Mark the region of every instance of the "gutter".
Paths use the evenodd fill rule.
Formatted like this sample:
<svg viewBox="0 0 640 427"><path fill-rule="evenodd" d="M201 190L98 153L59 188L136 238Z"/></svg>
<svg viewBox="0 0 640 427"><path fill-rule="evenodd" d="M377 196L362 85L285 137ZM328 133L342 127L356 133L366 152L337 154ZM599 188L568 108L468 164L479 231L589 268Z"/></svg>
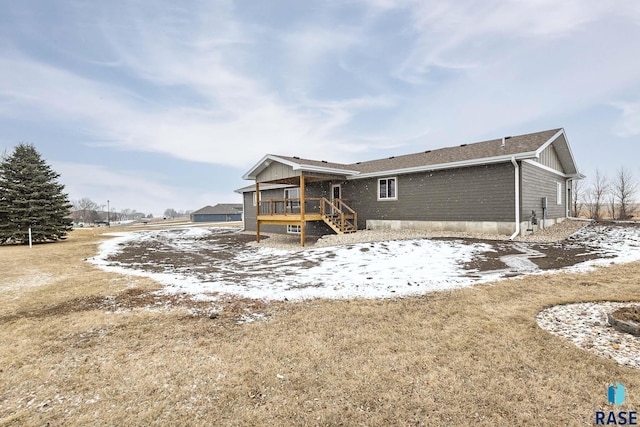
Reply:
<svg viewBox="0 0 640 427"><path fill-rule="evenodd" d="M511 162L514 166L514 172L515 180L514 178L515 186L515 231L509 238L509 240L513 240L520 232L520 216L519 195L520 197L519 190L519 166L516 161L515 157L511 157Z"/></svg>
<svg viewBox="0 0 640 427"><path fill-rule="evenodd" d="M525 152L512 155L506 155L453 162L422 166L372 172L366 173L362 173L352 176L347 176L346 180L355 180L374 177L398 175L411 173L433 171L445 169L451 169L465 167L500 163L517 160L532 159L536 157L536 152Z"/></svg>

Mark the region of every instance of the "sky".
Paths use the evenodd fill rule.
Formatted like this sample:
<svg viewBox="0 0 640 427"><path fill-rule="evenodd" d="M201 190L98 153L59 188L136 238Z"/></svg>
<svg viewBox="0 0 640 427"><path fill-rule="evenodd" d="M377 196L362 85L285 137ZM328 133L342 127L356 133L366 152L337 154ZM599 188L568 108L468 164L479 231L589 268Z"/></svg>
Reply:
<svg viewBox="0 0 640 427"><path fill-rule="evenodd" d="M167 209L192 210L217 203L242 202L234 190L251 183L241 177L267 153L349 163L564 127L580 171L590 177L598 169L611 177L623 165L640 180L640 1L562 0L507 0L465 1L398 0L238 1L226 0L142 1L26 0L0 3L0 152L10 153L17 143L32 143L58 174L71 200L87 197L98 203L160 215Z"/></svg>

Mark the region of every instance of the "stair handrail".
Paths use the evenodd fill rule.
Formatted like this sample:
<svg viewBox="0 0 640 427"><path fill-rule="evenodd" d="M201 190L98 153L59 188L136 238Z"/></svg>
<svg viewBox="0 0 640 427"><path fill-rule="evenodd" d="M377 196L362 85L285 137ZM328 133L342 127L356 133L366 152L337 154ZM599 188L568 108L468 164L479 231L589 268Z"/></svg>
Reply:
<svg viewBox="0 0 640 427"><path fill-rule="evenodd" d="M343 207L353 215L353 225L357 230L357 212L354 210L349 206L341 199L334 199L334 201L337 201L339 206ZM342 213L342 210L344 210L339 208L338 211L339 209Z"/></svg>
<svg viewBox="0 0 640 427"><path fill-rule="evenodd" d="M322 197L321 210L322 217L327 216L327 210L325 204L334 210L335 213L339 214L340 218L340 230L344 233L347 223L355 229L357 229L357 212L350 207L340 199L336 198L331 201L324 197ZM344 210L349 211L353 217L353 224L349 223L346 217Z"/></svg>

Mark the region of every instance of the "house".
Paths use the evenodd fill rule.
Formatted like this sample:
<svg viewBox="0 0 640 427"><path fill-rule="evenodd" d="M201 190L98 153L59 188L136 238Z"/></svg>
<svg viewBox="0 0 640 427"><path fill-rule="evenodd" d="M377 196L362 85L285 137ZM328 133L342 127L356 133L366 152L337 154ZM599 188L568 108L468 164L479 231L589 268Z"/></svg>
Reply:
<svg viewBox="0 0 640 427"><path fill-rule="evenodd" d="M243 194L244 222L246 230L255 230L258 242L261 231L299 233L303 245L305 234L349 233L362 229L388 228L395 229L405 228L505 234L513 238L530 230L559 222L569 216L572 182L585 177L579 173L564 129L555 129L523 135L509 137L369 161L345 164L280 155L266 155L242 177L255 183L235 191Z"/></svg>
<svg viewBox="0 0 640 427"><path fill-rule="evenodd" d="M207 206L193 212L190 216L191 222L219 222L242 221L243 204L218 204L214 206Z"/></svg>

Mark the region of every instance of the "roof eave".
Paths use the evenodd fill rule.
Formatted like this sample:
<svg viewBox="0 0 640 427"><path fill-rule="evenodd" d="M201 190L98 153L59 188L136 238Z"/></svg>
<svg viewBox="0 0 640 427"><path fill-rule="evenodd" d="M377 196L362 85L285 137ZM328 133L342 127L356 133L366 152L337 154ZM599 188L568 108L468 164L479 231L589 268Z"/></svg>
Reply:
<svg viewBox="0 0 640 427"><path fill-rule="evenodd" d="M295 169L301 165L295 163L271 154L267 154L246 173L243 175L243 179L250 180L255 180L258 174L267 167L274 161L276 161L284 164L290 166Z"/></svg>
<svg viewBox="0 0 640 427"><path fill-rule="evenodd" d="M243 175L243 179L248 180L255 180L258 174L268 167L273 161L278 162L289 166L294 170L332 174L338 174L348 176L356 175L360 172L351 170L317 166L303 164L290 161L274 155L266 155L252 168L248 172Z"/></svg>
<svg viewBox="0 0 640 427"><path fill-rule="evenodd" d="M459 168L465 167L499 163L508 162L513 159L518 160L536 158L536 152L526 152L524 153L519 153L486 158L474 159L462 161L420 166L414 167L389 170L385 170L367 173L361 173L356 176L346 178L348 179L359 179L382 176L390 175L414 173L437 170Z"/></svg>
<svg viewBox="0 0 640 427"><path fill-rule="evenodd" d="M575 172L568 175L576 176L581 175L578 170L576 161L567 138L564 128L562 128L541 146L536 150L536 157L539 158L540 154L550 145L554 142L561 136L563 136L565 144L564 145L569 155L571 166Z"/></svg>
<svg viewBox="0 0 640 427"><path fill-rule="evenodd" d="M348 176L357 175L360 173L357 171L342 169L332 168L308 165L299 165L299 167L294 167L293 170L301 170L311 172L317 172L322 173L343 175Z"/></svg>

